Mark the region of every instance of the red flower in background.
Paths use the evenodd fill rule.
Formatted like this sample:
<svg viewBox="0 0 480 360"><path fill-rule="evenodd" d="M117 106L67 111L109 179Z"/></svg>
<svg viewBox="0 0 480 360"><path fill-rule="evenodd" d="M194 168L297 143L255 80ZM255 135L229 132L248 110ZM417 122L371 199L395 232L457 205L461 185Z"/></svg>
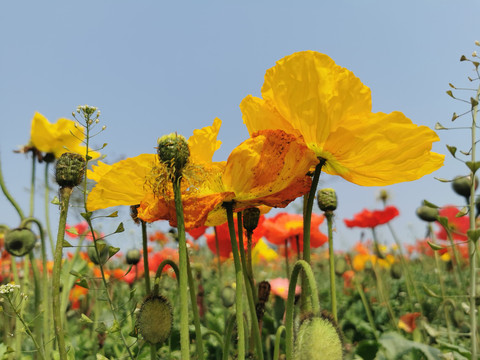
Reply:
<svg viewBox="0 0 480 360"><path fill-rule="evenodd" d="M216 227L216 231L218 239L219 254L221 258L228 258L232 251L230 236L228 225L228 223L225 223ZM263 221L263 216L261 216L259 222L259 226L253 231L252 240L252 249L258 241L262 236L263 232L260 225ZM213 254L217 254L216 246L215 233L211 233L206 235L207 244L209 248ZM246 232L244 229L243 235L244 249L247 249L247 239ZM238 242L238 233L237 220L238 219L234 218L234 223L237 240Z"/></svg>
<svg viewBox="0 0 480 360"><path fill-rule="evenodd" d="M448 220L449 226L451 230L452 236L454 240L467 241L468 239L467 234L466 236L467 231L470 227L469 218L466 216L456 217L460 210L454 206L450 205L440 209L439 214L440 217L446 217ZM436 233L437 238L441 240L448 240L447 233L444 227L440 225L441 229Z"/></svg>
<svg viewBox="0 0 480 360"><path fill-rule="evenodd" d="M382 210L376 210L372 211L365 209L359 213L355 214L353 220L344 219L344 222L347 227L374 228L379 225L387 223L394 218L400 214L397 208L393 206L389 206Z"/></svg>
<svg viewBox="0 0 480 360"><path fill-rule="evenodd" d="M271 288L271 292L275 295L287 300L288 296L289 283L289 279L285 278L274 278L276 279L272 279L269 281ZM295 290L295 295L299 295L301 291L300 285L296 285Z"/></svg>
<svg viewBox="0 0 480 360"><path fill-rule="evenodd" d="M81 236L86 236L84 237L90 240L93 240L92 234L89 230L89 227L87 221L83 221L73 226L67 224L66 227L66 234L71 238L77 238ZM104 236L104 235L95 231L96 240L97 239ZM73 229L75 230L77 234L72 233L67 230Z"/></svg>
<svg viewBox="0 0 480 360"><path fill-rule="evenodd" d="M285 245L285 241L287 240L292 248L297 252L297 243L296 239L298 235L300 249L303 249L303 215L280 212L272 218L266 218L261 226L263 235L268 242L280 246ZM312 214L311 221L311 247L316 248L321 246L328 241L327 236L321 232L320 233L319 227L325 218L320 215Z"/></svg>
<svg viewBox="0 0 480 360"><path fill-rule="evenodd" d="M199 226L201 227L194 228L186 232L195 240L196 240L201 237L200 236L204 235L205 232L208 227L206 226Z"/></svg>
<svg viewBox="0 0 480 360"><path fill-rule="evenodd" d="M416 327L416 320L420 315L421 317L421 313L417 312L413 312L415 313L408 313L404 315L401 316L399 320L398 327L402 329L408 333L412 333Z"/></svg>
<svg viewBox="0 0 480 360"><path fill-rule="evenodd" d="M149 235L149 240L152 242L157 242L161 245L164 245L169 242L170 239L169 238L163 231L157 230L156 231Z"/></svg>

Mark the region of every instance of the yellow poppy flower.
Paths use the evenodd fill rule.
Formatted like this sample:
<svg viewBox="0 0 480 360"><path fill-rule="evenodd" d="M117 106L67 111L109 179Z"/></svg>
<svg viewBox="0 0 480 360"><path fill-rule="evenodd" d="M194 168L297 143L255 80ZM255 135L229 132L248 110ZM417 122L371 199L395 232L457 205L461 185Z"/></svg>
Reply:
<svg viewBox="0 0 480 360"><path fill-rule="evenodd" d="M85 136L83 127L79 126L80 125L75 126L75 122L71 120L63 118L59 119L55 124L50 123L44 116L37 112L33 116L31 127L30 144L40 151L46 153L53 153L56 159L66 152L71 152L86 155L86 147L81 144ZM97 158L101 155L97 152L89 151L89 155L93 158Z"/></svg>
<svg viewBox="0 0 480 360"><path fill-rule="evenodd" d="M311 186L311 178L306 175L311 167L318 163L314 153L308 149L302 140L281 130L264 130L254 134L233 150L226 163L203 163L204 177L200 177L197 189L186 194L183 198L183 206L186 229L193 228L206 224L210 226L219 225L226 222L226 213L221 203L232 201L234 205L234 211L240 211L249 207L264 205L272 207L284 207L298 197L308 192ZM167 199L152 194L141 203L138 212L138 216L145 221L150 222L160 219L169 219L172 226L176 225L175 209L173 205L173 199Z"/></svg>
<svg viewBox="0 0 480 360"><path fill-rule="evenodd" d="M440 168L443 164L444 156L431 151L432 143L440 139L429 127L415 125L402 112L382 113L371 113L371 91L350 71L335 64L333 60L326 55L311 51L303 51L286 57L277 62L275 66L266 72L264 85L261 90L262 98L247 96L240 105L243 115L243 119L250 133L264 129L281 129L290 133L301 134L309 148L313 150L318 158L327 160L322 170L333 175L339 175L351 182L365 186L379 186L415 180Z"/></svg>

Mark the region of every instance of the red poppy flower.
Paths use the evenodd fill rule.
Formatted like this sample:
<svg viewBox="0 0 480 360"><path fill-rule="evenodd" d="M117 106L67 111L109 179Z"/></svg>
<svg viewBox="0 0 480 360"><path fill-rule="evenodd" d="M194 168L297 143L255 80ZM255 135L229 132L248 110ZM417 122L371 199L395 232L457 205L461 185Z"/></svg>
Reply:
<svg viewBox="0 0 480 360"><path fill-rule="evenodd" d="M271 288L271 292L275 295L287 300L288 296L289 283L289 279L285 278L274 278L276 279L272 279L269 281ZM296 285L295 290L295 295L299 295L301 291L300 285Z"/></svg>
<svg viewBox="0 0 480 360"><path fill-rule="evenodd" d="M73 226L67 224L66 227L66 233L69 237L73 238L77 238L80 236L86 236L84 237L90 240L94 240L93 239L91 232L89 231L89 227L87 221L83 221ZM99 233L95 230L96 239L103 237L103 234ZM77 234L67 231L73 228L75 233Z"/></svg>
<svg viewBox="0 0 480 360"><path fill-rule="evenodd" d="M402 329L408 333L412 333L416 327L416 319L422 315L418 312L413 312L415 313L408 313L400 317L398 326Z"/></svg>
<svg viewBox="0 0 480 360"><path fill-rule="evenodd" d="M169 242L170 239L169 238L165 233L159 230L158 230L153 233L149 235L149 240L152 242L157 242L161 245L164 245Z"/></svg>
<svg viewBox="0 0 480 360"><path fill-rule="evenodd" d="M397 208L393 206L389 206L382 210L376 210L372 211L365 209L359 213L355 214L353 220L344 219L344 222L347 227L375 228L376 226L381 225L387 223L394 218L400 214Z"/></svg>
<svg viewBox="0 0 480 360"><path fill-rule="evenodd" d="M232 251L229 229L228 227L228 223L221 224L223 225L216 226L216 231L218 239L219 253L221 258L228 258ZM207 244L210 250L215 254L217 253L216 246L215 233L209 233L211 234L206 234ZM258 241L262 236L262 232L259 227L253 231L252 242L252 249ZM244 249L247 249L247 241L246 230L243 234L244 245ZM237 221L235 217L234 222L237 239L238 239Z"/></svg>
<svg viewBox="0 0 480 360"><path fill-rule="evenodd" d="M196 240L201 237L200 236L204 235L205 232L208 227L206 226L199 226L201 227L194 228L190 230L187 230L188 234L195 240Z"/></svg>
<svg viewBox="0 0 480 360"><path fill-rule="evenodd" d="M468 239L467 234L466 236L467 231L470 227L469 219L467 216L455 217L459 213L459 209L454 206L450 205L442 208L439 212L439 217L447 217L449 225L454 240L467 241ZM442 225L441 228L436 234L437 238L442 240L446 240L448 239L446 230Z"/></svg>
<svg viewBox="0 0 480 360"><path fill-rule="evenodd" d="M296 252L297 248L297 243L296 239L298 235L300 249L303 249L303 216L298 214L291 214L284 212L280 212L272 218L266 218L262 225L262 232L265 237L270 243L281 246L284 245L286 240L290 241L290 245ZM327 236L321 232L320 233L319 227L325 218L320 215L312 214L311 221L311 247L316 248L321 246L328 241Z"/></svg>

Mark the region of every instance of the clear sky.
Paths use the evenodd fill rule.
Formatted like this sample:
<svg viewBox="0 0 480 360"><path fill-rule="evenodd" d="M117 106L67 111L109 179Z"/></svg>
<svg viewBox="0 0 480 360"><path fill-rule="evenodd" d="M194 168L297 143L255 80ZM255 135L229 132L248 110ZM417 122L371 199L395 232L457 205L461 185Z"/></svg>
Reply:
<svg viewBox="0 0 480 360"><path fill-rule="evenodd" d="M88 104L101 109L101 121L108 129L93 141L100 145L107 142L105 162L114 162L123 158L153 151L159 136L175 131L189 137L194 129L210 125L216 116L224 122L218 138L224 143L213 160L225 160L233 148L248 137L239 108L240 101L248 94L259 96L265 71L281 58L296 51L313 50L327 54L338 64L351 70L372 90L373 112L401 111L416 123L433 128L437 121L448 126L453 112L461 113L469 108L447 96L448 83L467 85L467 76L473 75L471 65L459 62L460 56L480 49L473 44L480 36L478 21L480 2L476 0L455 1L439 0L373 1L182 1L89 1L5 1L0 3L0 157L6 184L21 206L27 211L31 163L25 156L11 152L28 142L31 120L36 110L53 122L62 117L70 118L77 105ZM467 172L461 163L448 156L442 169L417 181L386 187L401 215L392 223L406 243L425 235L425 227L413 213L424 198L439 204L462 204L462 200L450 190L450 185L435 181L434 177L450 178ZM359 237L359 231L344 228L343 221L364 208L382 208L376 197L380 188L363 188L336 177L322 175L320 187L334 187L338 193L339 203L336 219L336 246L351 246ZM446 143L468 151L468 132L439 132L441 141L434 145L434 151L446 154ZM0 222L13 227L18 226L18 217L4 196L0 193ZM43 220L42 201L39 197L34 214ZM39 191L44 166L38 166ZM127 219L125 223L128 231L134 227ZM385 231L383 239L390 243L390 236ZM468 124L467 117L456 120ZM54 218L58 209L52 206ZM71 223L76 221L72 212Z"/></svg>

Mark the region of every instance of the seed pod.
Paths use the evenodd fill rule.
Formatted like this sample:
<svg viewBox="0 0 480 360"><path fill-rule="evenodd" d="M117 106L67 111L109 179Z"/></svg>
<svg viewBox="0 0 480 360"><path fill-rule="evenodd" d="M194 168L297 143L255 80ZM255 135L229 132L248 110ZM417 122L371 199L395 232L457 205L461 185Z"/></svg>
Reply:
<svg viewBox="0 0 480 360"><path fill-rule="evenodd" d="M317 196L318 205L320 209L321 210L325 212L329 211L330 212L336 210L337 206L337 196L335 190L330 188L326 188L318 191Z"/></svg>
<svg viewBox="0 0 480 360"><path fill-rule="evenodd" d="M26 228L17 228L7 232L5 236L5 248L7 252L14 256L21 257L27 254L34 248L36 240L36 236L30 229Z"/></svg>
<svg viewBox="0 0 480 360"><path fill-rule="evenodd" d="M140 251L137 249L131 249L127 251L126 256L126 260L127 264L131 265L135 265L140 261L141 255Z"/></svg>
<svg viewBox="0 0 480 360"><path fill-rule="evenodd" d="M90 259L94 264L98 265L101 263L102 265L105 264L108 259L109 255L109 246L107 242L101 239L96 241L96 245L99 253L100 261L97 255L97 253L94 246L93 245L89 247L87 253Z"/></svg>
<svg viewBox="0 0 480 360"><path fill-rule="evenodd" d="M173 322L173 315L172 308L169 302L165 297L158 295L148 295L142 303L137 319L137 325L139 332L148 343L157 344L165 342L170 335Z"/></svg>
<svg viewBox="0 0 480 360"><path fill-rule="evenodd" d="M65 153L57 160L56 169L56 181L59 186L67 188L72 188L79 185L83 181L85 170L85 161L84 157L78 154L72 153Z"/></svg>
<svg viewBox="0 0 480 360"><path fill-rule="evenodd" d="M428 222L432 222L437 220L439 213L438 209L423 205L417 208L416 211L417 216L422 220Z"/></svg>
<svg viewBox="0 0 480 360"><path fill-rule="evenodd" d="M471 185L472 183L471 176L457 176L452 183L452 187L455 192L459 195L463 196L467 198L470 196L471 190ZM475 189L477 188L478 184L478 179L475 175Z"/></svg>
<svg viewBox="0 0 480 360"><path fill-rule="evenodd" d="M231 307L235 302L235 298L236 294L235 290L230 286L226 286L222 289L221 294L221 298L223 305L227 308Z"/></svg>
<svg viewBox="0 0 480 360"><path fill-rule="evenodd" d="M243 226L247 231L252 232L255 230L258 224L260 217L260 209L255 207L251 208L248 208L243 211Z"/></svg>
<svg viewBox="0 0 480 360"><path fill-rule="evenodd" d="M300 326L296 340L294 350L294 360L301 360L305 359L314 360L343 360L343 347L340 332L333 319L325 314L321 316L315 316L304 320Z"/></svg>

